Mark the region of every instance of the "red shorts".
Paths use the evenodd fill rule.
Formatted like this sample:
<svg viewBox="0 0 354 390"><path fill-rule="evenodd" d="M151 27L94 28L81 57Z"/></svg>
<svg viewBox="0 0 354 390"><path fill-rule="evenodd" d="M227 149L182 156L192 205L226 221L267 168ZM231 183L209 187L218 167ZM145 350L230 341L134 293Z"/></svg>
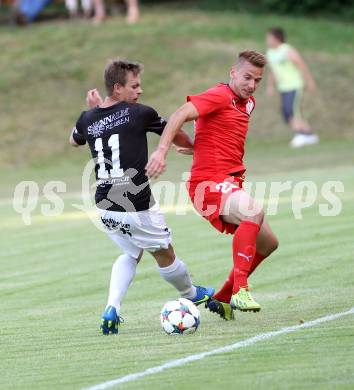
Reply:
<svg viewBox="0 0 354 390"><path fill-rule="evenodd" d="M220 214L223 209L225 202L232 193L243 189L243 176L216 176L206 180L200 180L191 178L187 183L187 188L191 199L196 210L206 219L219 231L223 233L232 234L236 231L237 225L224 222L220 217Z"/></svg>

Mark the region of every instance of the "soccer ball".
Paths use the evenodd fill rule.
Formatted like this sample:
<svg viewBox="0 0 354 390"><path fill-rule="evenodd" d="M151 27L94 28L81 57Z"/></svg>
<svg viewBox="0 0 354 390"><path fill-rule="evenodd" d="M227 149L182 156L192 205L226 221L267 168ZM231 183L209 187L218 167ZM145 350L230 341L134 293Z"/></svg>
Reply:
<svg viewBox="0 0 354 390"><path fill-rule="evenodd" d="M160 314L161 324L163 329L166 333L170 335L183 334L190 334L194 333L197 329L200 323L200 313L198 309L194 303L187 299L182 298L172 301L167 302L163 307Z"/></svg>

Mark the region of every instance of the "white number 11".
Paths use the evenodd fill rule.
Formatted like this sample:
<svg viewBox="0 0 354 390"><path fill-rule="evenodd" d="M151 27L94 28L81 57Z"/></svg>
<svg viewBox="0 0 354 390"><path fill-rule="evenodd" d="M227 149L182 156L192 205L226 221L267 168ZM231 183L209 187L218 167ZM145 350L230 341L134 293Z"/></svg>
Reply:
<svg viewBox="0 0 354 390"><path fill-rule="evenodd" d="M99 179L108 179L110 175L111 178L117 177L121 177L125 174L122 168L120 168L120 159L119 138L119 134L112 134L108 141L108 144L111 149L112 155L111 162L112 168L108 171L106 168L105 161L106 159L103 152L103 147L102 138L97 138L95 142L95 149L97 152L97 162L99 165L98 173L97 174Z"/></svg>

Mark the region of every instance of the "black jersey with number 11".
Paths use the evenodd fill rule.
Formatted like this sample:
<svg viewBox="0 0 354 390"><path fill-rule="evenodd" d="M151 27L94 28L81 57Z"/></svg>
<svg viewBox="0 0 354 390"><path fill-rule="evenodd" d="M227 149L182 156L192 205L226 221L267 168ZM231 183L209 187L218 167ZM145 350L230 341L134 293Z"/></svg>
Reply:
<svg viewBox="0 0 354 390"><path fill-rule="evenodd" d="M121 102L106 108L96 108L83 112L77 122L73 132L73 138L80 146L88 142L95 165L96 181L97 185L95 199L98 208L113 211L141 211L149 209L155 202L151 193L148 179L144 171L148 160L148 153L147 132L153 132L161 136L167 122L161 118L153 108L138 103L132 104Z"/></svg>

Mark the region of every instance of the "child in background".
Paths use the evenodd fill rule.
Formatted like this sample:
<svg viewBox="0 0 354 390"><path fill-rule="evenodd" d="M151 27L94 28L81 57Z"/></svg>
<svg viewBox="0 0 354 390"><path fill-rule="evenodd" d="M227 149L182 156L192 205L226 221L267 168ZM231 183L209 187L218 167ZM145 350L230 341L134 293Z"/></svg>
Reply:
<svg viewBox="0 0 354 390"><path fill-rule="evenodd" d="M309 124L302 116L301 103L304 86L311 91L316 90L316 84L306 64L298 51L288 44L287 45L284 30L275 26L269 30L266 38L268 47L267 58L270 68L267 91L268 96L273 96L275 85L281 96L282 112L285 121L291 126L295 133L290 145L294 148L301 147L307 145L317 144L320 141L318 135L314 134Z"/></svg>
<svg viewBox="0 0 354 390"><path fill-rule="evenodd" d="M126 20L128 24L135 24L138 22L139 18L139 7L138 0L125 0L127 8L127 13ZM106 17L106 13L104 0L93 0L94 10L94 23L97 24L101 23Z"/></svg>

